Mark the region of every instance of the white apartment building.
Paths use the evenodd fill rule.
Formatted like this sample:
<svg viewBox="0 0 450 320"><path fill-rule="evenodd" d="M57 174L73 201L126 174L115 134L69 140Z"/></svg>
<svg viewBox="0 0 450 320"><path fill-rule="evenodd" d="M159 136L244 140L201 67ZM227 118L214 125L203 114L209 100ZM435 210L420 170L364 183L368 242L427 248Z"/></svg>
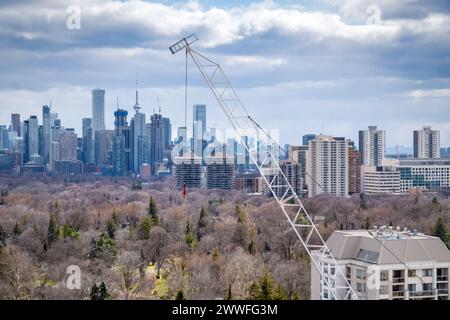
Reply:
<svg viewBox="0 0 450 320"><path fill-rule="evenodd" d="M414 140L414 158L440 158L440 132L437 130L432 130L430 126L424 126L422 130L414 130L413 136Z"/></svg>
<svg viewBox="0 0 450 320"><path fill-rule="evenodd" d="M404 160L400 160L399 164L400 178L400 192L405 193L412 189L433 190L450 187L450 160L442 159L406 159Z"/></svg>
<svg viewBox="0 0 450 320"><path fill-rule="evenodd" d="M332 253L340 269L357 295L362 300L426 300L449 299L448 293L450 260L450 251L439 238L398 228L384 227L379 228L375 227L371 230L355 230L335 231L326 242ZM331 260L328 256L324 256L318 251L312 251L313 258L320 267L324 276L336 281L325 281L315 266L311 263L311 298L327 300L334 298L331 294L335 288L330 288L326 283L336 286L344 284L345 280L336 274L340 274L331 264ZM343 299L342 293L335 298Z"/></svg>
<svg viewBox="0 0 450 320"><path fill-rule="evenodd" d="M385 141L386 132L383 130L378 130L376 126L369 126L367 130L359 130L359 144L360 160L362 165L373 166L381 166L385 155L385 147L386 139Z"/></svg>
<svg viewBox="0 0 450 320"><path fill-rule="evenodd" d="M308 193L309 197L313 197L323 193L333 196L348 196L348 187L349 183L348 172L349 168L348 155L348 142L343 138L334 137L326 135L317 135L313 140L309 141L307 154L306 169L307 174L306 179L306 183L308 187Z"/></svg>

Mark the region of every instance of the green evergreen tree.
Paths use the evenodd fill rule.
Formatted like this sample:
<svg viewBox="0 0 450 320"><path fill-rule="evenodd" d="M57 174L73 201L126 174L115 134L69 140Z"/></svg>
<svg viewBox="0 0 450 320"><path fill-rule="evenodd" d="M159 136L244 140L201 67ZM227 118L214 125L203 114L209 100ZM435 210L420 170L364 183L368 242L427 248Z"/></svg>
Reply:
<svg viewBox="0 0 450 320"><path fill-rule="evenodd" d="M435 195L432 200L432 204L435 206L438 206L439 205L439 201Z"/></svg>
<svg viewBox="0 0 450 320"><path fill-rule="evenodd" d="M267 252L271 251L271 249L269 244L266 240L264 243L264 251Z"/></svg>
<svg viewBox="0 0 450 320"><path fill-rule="evenodd" d="M50 215L50 219L49 224L47 235L48 244L50 245L59 238L59 229L57 223L56 215L55 213L51 213Z"/></svg>
<svg viewBox="0 0 450 320"><path fill-rule="evenodd" d="M90 246L89 257L91 260L97 258L98 256L98 249L97 242L93 237L90 242Z"/></svg>
<svg viewBox="0 0 450 320"><path fill-rule="evenodd" d="M158 216L159 210L155 201L153 197L150 197L148 208L148 214L152 220L152 224L155 225L157 225L159 221L159 217Z"/></svg>
<svg viewBox="0 0 450 320"><path fill-rule="evenodd" d="M194 249L196 245L196 239L192 231L192 229L190 221L188 221L187 224L185 234L185 240L186 244L188 244L191 249Z"/></svg>
<svg viewBox="0 0 450 320"><path fill-rule="evenodd" d="M113 215L110 219L109 218L106 225L106 229L108 236L112 239L116 238L115 237L115 234L117 230L117 226L116 222L114 218L114 212Z"/></svg>
<svg viewBox="0 0 450 320"><path fill-rule="evenodd" d="M100 297L100 293L99 288L96 283L94 283L91 288L90 295L91 300L100 300L99 297Z"/></svg>
<svg viewBox="0 0 450 320"><path fill-rule="evenodd" d="M265 271L261 277L251 285L249 292L250 298L252 300L279 300L286 299L286 296L284 292L284 288L280 285L277 285L269 272Z"/></svg>
<svg viewBox="0 0 450 320"><path fill-rule="evenodd" d="M443 243L449 247L450 247L450 237L449 233L447 229L447 226L443 218L441 217L439 217L434 228L434 230L433 235L440 238L443 242Z"/></svg>
<svg viewBox="0 0 450 320"><path fill-rule="evenodd" d="M146 216L142 218L139 227L139 237L141 240L145 240L149 238L149 233L153 226L153 222L151 217L147 216Z"/></svg>
<svg viewBox="0 0 450 320"><path fill-rule="evenodd" d="M197 238L199 242L204 234L205 230L205 229L207 226L209 216L207 211L206 211L204 207L201 208L201 209L199 218L197 226Z"/></svg>
<svg viewBox="0 0 450 320"><path fill-rule="evenodd" d="M184 292L181 288L177 293L175 299L176 300L185 300Z"/></svg>
<svg viewBox="0 0 450 320"><path fill-rule="evenodd" d="M4 230L3 226L0 223L0 246L5 245L6 239L7 236L5 231Z"/></svg>
<svg viewBox="0 0 450 320"><path fill-rule="evenodd" d="M109 299L110 295L110 294L105 283L102 281L99 287L99 299L97 300L105 300Z"/></svg>
<svg viewBox="0 0 450 320"><path fill-rule="evenodd" d="M22 232L22 230L20 226L17 221L16 221L15 225L13 229L13 232L14 236L19 236Z"/></svg>

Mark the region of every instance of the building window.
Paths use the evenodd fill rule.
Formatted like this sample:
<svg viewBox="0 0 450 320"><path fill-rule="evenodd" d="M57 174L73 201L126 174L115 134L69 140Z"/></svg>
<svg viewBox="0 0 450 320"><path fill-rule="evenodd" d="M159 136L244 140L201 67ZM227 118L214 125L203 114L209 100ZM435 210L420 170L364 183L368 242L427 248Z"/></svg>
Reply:
<svg viewBox="0 0 450 320"><path fill-rule="evenodd" d="M416 271L415 269L412 269L408 270L408 277L416 277Z"/></svg>
<svg viewBox="0 0 450 320"><path fill-rule="evenodd" d="M416 284L408 284L408 290L410 293L415 292L416 292Z"/></svg>
<svg viewBox="0 0 450 320"><path fill-rule="evenodd" d="M423 269L422 271L422 275L425 277L431 277L432 275L432 269Z"/></svg>
<svg viewBox="0 0 450 320"><path fill-rule="evenodd" d="M389 275L389 271L387 270L381 270L380 273L380 281L388 281Z"/></svg>
<svg viewBox="0 0 450 320"><path fill-rule="evenodd" d="M357 283L356 288L357 292L360 293L365 293L366 291L366 285L363 283Z"/></svg>
<svg viewBox="0 0 450 320"><path fill-rule="evenodd" d="M333 275L335 274L335 267L334 266L330 266L330 274Z"/></svg>
<svg viewBox="0 0 450 320"><path fill-rule="evenodd" d="M351 267L346 267L346 275L347 279L351 279Z"/></svg>
<svg viewBox="0 0 450 320"><path fill-rule="evenodd" d="M381 285L380 288L380 295L384 295L389 294L389 286L387 285Z"/></svg>
<svg viewBox="0 0 450 320"><path fill-rule="evenodd" d="M356 272L356 276L358 279L365 280L366 278L366 274L365 270L359 269L357 269Z"/></svg>

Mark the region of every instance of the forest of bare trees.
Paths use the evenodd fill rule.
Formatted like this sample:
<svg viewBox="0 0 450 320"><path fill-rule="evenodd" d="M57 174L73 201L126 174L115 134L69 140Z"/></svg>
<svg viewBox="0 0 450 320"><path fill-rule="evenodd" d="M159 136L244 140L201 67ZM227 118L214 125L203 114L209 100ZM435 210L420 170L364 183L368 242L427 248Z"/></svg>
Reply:
<svg viewBox="0 0 450 320"><path fill-rule="evenodd" d="M188 190L188 199L183 199L170 180L136 186L129 178L117 181L104 178L98 181L43 181L2 179L0 205L0 299L272 299L309 299L309 261L294 233L289 228L274 200L263 196L250 196L237 191ZM403 226L429 234L435 233L437 220L449 222L450 199L438 194L412 194L401 196L384 196L337 198L321 197L305 200L305 207L319 223L319 229L326 239L335 229L357 229L380 225ZM71 265L81 270L81 288L72 288L67 284Z"/></svg>

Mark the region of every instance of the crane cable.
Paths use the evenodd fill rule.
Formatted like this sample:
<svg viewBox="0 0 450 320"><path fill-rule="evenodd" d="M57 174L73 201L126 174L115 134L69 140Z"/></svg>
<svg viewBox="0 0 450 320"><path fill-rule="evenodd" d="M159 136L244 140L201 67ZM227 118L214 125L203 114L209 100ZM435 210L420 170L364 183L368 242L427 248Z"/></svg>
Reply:
<svg viewBox="0 0 450 320"><path fill-rule="evenodd" d="M259 128L270 141L278 147L280 151L281 151L288 156L290 160L298 163L298 161L292 158L286 150L277 142L250 116L248 116L249 120L258 128ZM374 238L378 243L392 255L403 265L404 265L407 271L411 270L407 264L390 249L379 239L372 233L367 229L368 234ZM324 188L306 171L305 172L320 189L325 192ZM422 277L416 274L415 277L420 280L422 284L426 284ZM432 288L432 291L439 297L438 293L437 288Z"/></svg>

